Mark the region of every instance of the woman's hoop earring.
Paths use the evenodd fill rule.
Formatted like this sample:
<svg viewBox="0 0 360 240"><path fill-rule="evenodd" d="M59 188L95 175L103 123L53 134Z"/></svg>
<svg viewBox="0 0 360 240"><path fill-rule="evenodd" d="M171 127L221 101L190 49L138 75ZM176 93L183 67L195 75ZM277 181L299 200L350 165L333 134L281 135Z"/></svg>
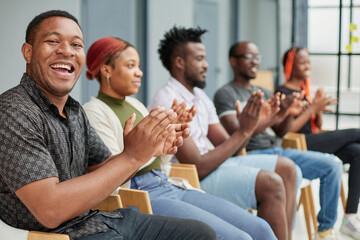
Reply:
<svg viewBox="0 0 360 240"><path fill-rule="evenodd" d="M110 86L110 77L109 76L105 77L107 78L107 82L108 88L112 88Z"/></svg>

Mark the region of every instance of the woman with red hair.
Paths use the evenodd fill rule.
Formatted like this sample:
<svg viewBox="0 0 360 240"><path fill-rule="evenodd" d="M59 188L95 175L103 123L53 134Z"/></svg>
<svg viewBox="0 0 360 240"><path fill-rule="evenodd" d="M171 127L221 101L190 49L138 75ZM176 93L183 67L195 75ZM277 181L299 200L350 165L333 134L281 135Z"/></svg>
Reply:
<svg viewBox="0 0 360 240"><path fill-rule="evenodd" d="M303 111L296 118L290 131L295 132L304 133L307 141L307 148L311 150L334 154L340 158L344 163L350 163L348 200L344 217L340 231L356 239L360 239L360 220L356 214L358 209L360 193L360 129L349 129L321 132L322 120L322 115L328 106L337 104L337 99L327 96L321 87L317 90L313 99L311 98L310 89L310 74L311 66L308 51L304 48L299 48L293 47L286 52L283 57L283 61L285 78L286 82L275 91L287 94L295 92L305 91L305 98L306 104Z"/></svg>
<svg viewBox="0 0 360 240"><path fill-rule="evenodd" d="M132 114L136 114L135 125L148 114L146 107L136 99L129 96L137 93L141 85L141 78L143 74L139 67L140 59L137 51L132 45L118 38L105 37L93 43L88 50L86 63L88 68L87 75L88 79L96 78L100 84L99 95L83 105L90 122L105 143L113 153L123 152L123 129L125 122ZM161 215L195 219L205 222L215 230L219 239L276 239L269 225L263 220L251 214L234 204L216 196L192 189L184 184L175 186L176 182L169 183L167 174L164 173L169 165L170 156L163 156L159 158L153 158L135 174L130 183L131 188L144 190L148 191L152 208L154 214ZM195 109L185 110L185 104L178 104L174 101L173 108L179 115L177 121L191 121Z"/></svg>

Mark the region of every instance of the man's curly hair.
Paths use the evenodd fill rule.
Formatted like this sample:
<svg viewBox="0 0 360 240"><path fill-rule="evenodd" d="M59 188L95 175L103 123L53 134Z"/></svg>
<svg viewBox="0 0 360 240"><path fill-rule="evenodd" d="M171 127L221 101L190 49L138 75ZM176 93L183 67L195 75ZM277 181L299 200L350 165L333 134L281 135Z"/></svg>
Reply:
<svg viewBox="0 0 360 240"><path fill-rule="evenodd" d="M178 27L174 26L174 27L164 34L164 38L160 42L158 50L159 56L162 63L166 69L170 72L172 65L171 58L175 51L180 47L184 45L189 42L196 42L201 43L201 36L208 31L199 27L195 28L190 28Z"/></svg>

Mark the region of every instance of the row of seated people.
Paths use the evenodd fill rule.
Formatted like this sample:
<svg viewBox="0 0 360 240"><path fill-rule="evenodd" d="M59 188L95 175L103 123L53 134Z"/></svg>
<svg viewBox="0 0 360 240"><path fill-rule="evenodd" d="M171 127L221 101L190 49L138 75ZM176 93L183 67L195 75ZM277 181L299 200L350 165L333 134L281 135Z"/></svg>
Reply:
<svg viewBox="0 0 360 240"><path fill-rule="evenodd" d="M258 209L258 215L268 222L279 239L290 239L295 209L295 196L301 177L301 172L297 167L307 170L306 178L311 179L319 177L332 188L331 192L333 201L327 204L322 201L322 210L319 214L319 237L333 234L331 230L336 222L337 201L340 189L341 165L334 156L311 152L301 152L277 148L268 149L274 145L274 140L263 131L271 125L279 136L283 136L291 125L299 105L301 94L293 94L290 98L282 99L282 106L278 103L280 99L278 94L273 97L269 90L257 91L249 84L249 80L255 76L258 68L257 47L250 43L235 44L230 51L230 64L234 69L235 79L232 85L240 85L243 91L238 87L220 91L216 94L215 101L221 122L231 137L226 132L219 122L212 103L199 88L204 88L207 66L205 49L201 42L201 36L205 31L201 29L187 29L173 27L161 41L159 50L160 58L171 75L169 82L153 99L148 108L152 109L158 105L176 109L177 98L192 107L184 118L195 119L190 123L192 136L184 140L184 144L172 159L184 163L192 163L196 165L201 179L201 186L205 191L224 198L244 208ZM123 148L122 133L121 129L134 111L139 117L148 114L144 106L129 95L136 94L140 85L142 73L139 68L140 60L135 48L121 39L113 38L103 38L94 43L88 52L88 70L87 75L89 79L96 78L100 84L99 96L83 106L91 123L108 146L116 153L121 152ZM160 159L153 159L131 180L131 187L148 191L155 214L182 216L187 213L171 212L163 206L174 207L166 198L176 196L177 206L188 204L183 196L170 191L171 185L166 189L161 189L167 181L167 176L156 171L161 169ZM269 111L257 125L260 114L261 98L272 99L267 102ZM246 145L249 152L248 156L232 157L240 149ZM237 99L249 103L240 115L239 102L235 105ZM96 58L99 54L100 48L110 54L104 59ZM207 138L216 147L209 152ZM124 68L129 68L128 73L118 74ZM298 165L291 165L291 161L282 156L292 159ZM248 61L248 65L238 62L242 60ZM150 181L160 176L163 180ZM312 171L316 163L318 172ZM279 189L283 190L279 202ZM192 199L191 204L197 206L196 201ZM245 72L240 72L237 68L243 68ZM194 104L197 112L194 117ZM240 80L245 75L245 82ZM112 56L119 56L116 60ZM168 204L163 203L160 198ZM193 76L188 76L192 72Z"/></svg>
<svg viewBox="0 0 360 240"><path fill-rule="evenodd" d="M320 116L326 106L316 108L319 112L315 113L313 107L320 97L314 99L306 98L311 104L304 104L301 89L296 92L281 96L251 85L249 80L255 77L259 67L258 50L254 43L244 42L234 44L230 50L229 59L234 72L234 80L219 90L215 96L215 106L201 89L205 87L206 71L208 67L205 48L201 41L201 37L206 31L199 28L179 28L175 27L166 33L160 43L159 52L161 61L171 76L167 84L155 96L148 107L151 113L137 100L129 96L136 94L141 84L142 72L139 67L140 61L138 53L132 45L118 38L108 37L100 39L91 45L87 54L87 77L91 79L96 78L100 84L99 95L83 106L87 116L92 126L113 155L124 153L135 155L132 151L143 152L140 159L147 159L141 167L131 166L134 170L112 184L120 183L129 180L125 185L129 187L148 191L153 212L157 215L196 219L206 223L214 229L218 239L291 239L291 233L295 212L296 196L302 177L309 179L320 178L320 201L321 209L318 215L319 228L316 239L335 239L333 228L336 221L336 214L341 181L342 165L336 156L313 151L286 150L276 146L276 140L264 131L271 126L278 136L283 136L289 131L294 131L296 122L309 111ZM195 164L199 172L201 187L206 193L190 189L180 181L168 181L169 160ZM164 131L168 133L177 131L177 136L172 135L166 138L161 134L155 142L145 137L135 142L131 140L137 129L154 127L154 134L164 127L166 114L171 115L171 111L163 111L158 105L173 109L177 114L177 118L169 117L171 123ZM360 234L353 220L348 216L342 229L349 234ZM298 53L291 60L294 71L289 75L295 79ZM153 148L160 141L164 141L163 149L157 152L143 149ZM30 67L24 81L30 81L37 76ZM16 194L21 200L28 199L28 190L22 190ZM94 147L97 156L110 154L103 149ZM248 152L247 156L234 156L245 146ZM357 214L353 201L347 215ZM258 209L257 217L242 209ZM353 157L344 160L341 154L332 149L342 160L351 163ZM118 161L126 167L133 162ZM187 137L188 123L190 124L191 136ZM209 150L208 139L215 148ZM356 138L353 142L349 141L339 149L350 143L358 143ZM99 239L95 238L82 237L78 239ZM67 233L72 234L71 230L64 228ZM52 68L63 68L53 64ZM329 98L328 105L334 103ZM321 98L327 98L322 92ZM67 111L64 118L69 118ZM153 124L160 119L160 124ZM40 84L40 90L45 87ZM159 157L146 157L155 155Z"/></svg>
<svg viewBox="0 0 360 240"><path fill-rule="evenodd" d="M201 29L187 29L173 27L165 36L161 43L158 51L163 64L170 73L171 77L167 84L158 92L149 105L149 110L159 105L177 109L177 99L193 107L185 111L186 115L183 119L191 122L191 137L185 139L184 143L172 160L195 164L199 172L202 190L224 198L244 208L258 209L258 215L269 223L278 239L290 239L295 209L295 197L301 178L301 171L309 179L321 178L322 188L331 189L326 193L332 201L327 201L321 196L321 210L318 217L319 227L318 239L324 239L335 236L332 229L336 221L336 215L341 179L341 164L336 157L310 151L285 150L280 147L274 148L276 141L263 130L271 126L279 136L285 135L301 111L303 111L302 94L291 94L288 98L282 97L280 105L280 95L250 85L249 80L255 77L259 66L257 47L253 44L246 42L234 44L229 53L230 63L234 70L234 81L218 91L215 97L215 105L221 121L225 128L220 124L212 103L200 89L205 87L206 71L208 67L205 49L201 42L201 36L205 31ZM139 68L140 60L136 49L128 43L120 39L107 37L97 41L89 48L87 65L89 69L87 75L89 79L96 78L100 84L99 95L84 106L91 123L107 145L115 154L123 150L122 129L127 119L135 112L140 118L147 114L145 107L130 95L136 94L140 86L142 73ZM160 159L152 159L131 181L131 188L148 190L155 214L181 216L188 213L173 212L166 209L189 204L199 207L198 203L193 198L189 203L184 194L194 194L179 189L167 183L167 176L156 171L167 168L166 163L161 167ZM249 154L244 156L231 157L246 145ZM241 113L238 99L247 105ZM209 152L207 138L216 147ZM184 112L184 108L178 108L179 117ZM169 203L168 197L173 197L176 203ZM104 58L101 50L110 54ZM270 99L263 104L262 98ZM261 108L269 110L261 113ZM197 112L194 117L194 105ZM170 191L171 187L178 190ZM217 228L210 224L218 233ZM249 233L249 229L242 229Z"/></svg>

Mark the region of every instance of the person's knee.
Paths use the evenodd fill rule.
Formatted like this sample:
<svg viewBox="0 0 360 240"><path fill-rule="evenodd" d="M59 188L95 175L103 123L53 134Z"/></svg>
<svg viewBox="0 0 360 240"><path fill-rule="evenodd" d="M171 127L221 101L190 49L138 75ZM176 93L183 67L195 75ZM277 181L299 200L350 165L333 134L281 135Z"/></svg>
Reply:
<svg viewBox="0 0 360 240"><path fill-rule="evenodd" d="M332 175L337 178L341 178L343 171L343 164L341 160L337 157L332 155L333 159L331 166L332 167L331 169Z"/></svg>
<svg viewBox="0 0 360 240"><path fill-rule="evenodd" d="M302 172L299 166L298 165L294 166L296 167L296 171L297 181L296 188L298 191L302 182L303 176L302 177Z"/></svg>
<svg viewBox="0 0 360 240"><path fill-rule="evenodd" d="M297 175L296 164L290 159L286 157L280 156L279 155L277 162L275 171L282 177L284 182L291 182L295 184L296 184L297 179Z"/></svg>
<svg viewBox="0 0 360 240"><path fill-rule="evenodd" d="M276 173L262 170L259 173L256 180L255 189L256 196L259 203L263 200L275 200L278 202L284 203L285 201L285 190L283 181L281 177Z"/></svg>
<svg viewBox="0 0 360 240"><path fill-rule="evenodd" d="M258 229L258 233L259 232L263 235L261 236L266 236L266 239L273 240L277 239L272 229L268 223L263 219L261 217L259 222L261 222L257 225Z"/></svg>
<svg viewBox="0 0 360 240"><path fill-rule="evenodd" d="M187 235L191 237L186 239L199 239L203 240L214 239L214 240L217 239L216 233L214 229L212 228L207 224L203 222L196 220L192 220L188 219L186 220L187 228Z"/></svg>

